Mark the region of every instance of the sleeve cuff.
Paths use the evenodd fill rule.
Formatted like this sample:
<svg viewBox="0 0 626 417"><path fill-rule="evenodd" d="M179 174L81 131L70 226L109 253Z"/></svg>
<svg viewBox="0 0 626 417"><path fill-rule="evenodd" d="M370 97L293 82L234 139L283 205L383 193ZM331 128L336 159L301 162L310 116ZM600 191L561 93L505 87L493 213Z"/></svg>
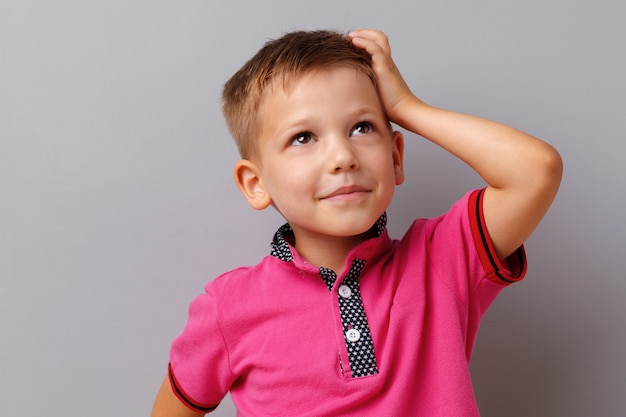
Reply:
<svg viewBox="0 0 626 417"><path fill-rule="evenodd" d="M192 410L197 412L208 413L215 410L219 404L213 405L208 405L199 403L191 399L185 392L180 385L175 376L172 367L171 362L168 366L168 371L169 379L171 386L172 390L176 396L182 403Z"/></svg>
<svg viewBox="0 0 626 417"><path fill-rule="evenodd" d="M527 267L526 255L523 245L514 252L503 262L497 256L492 242L487 230L483 213L483 198L485 189L481 189L473 191L469 199L469 212L471 229L475 245L483 268L486 274L486 278L501 285L507 285L521 280L525 276Z"/></svg>

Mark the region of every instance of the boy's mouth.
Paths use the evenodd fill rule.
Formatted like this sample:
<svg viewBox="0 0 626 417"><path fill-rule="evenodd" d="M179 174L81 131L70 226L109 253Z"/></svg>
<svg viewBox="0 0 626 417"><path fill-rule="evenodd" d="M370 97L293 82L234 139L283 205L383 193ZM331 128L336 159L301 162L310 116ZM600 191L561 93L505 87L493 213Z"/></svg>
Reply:
<svg viewBox="0 0 626 417"><path fill-rule="evenodd" d="M358 198L363 195L370 192L371 190L365 187L356 185L351 185L347 186L343 186L339 188L320 198L320 200L334 199L335 200L348 200Z"/></svg>

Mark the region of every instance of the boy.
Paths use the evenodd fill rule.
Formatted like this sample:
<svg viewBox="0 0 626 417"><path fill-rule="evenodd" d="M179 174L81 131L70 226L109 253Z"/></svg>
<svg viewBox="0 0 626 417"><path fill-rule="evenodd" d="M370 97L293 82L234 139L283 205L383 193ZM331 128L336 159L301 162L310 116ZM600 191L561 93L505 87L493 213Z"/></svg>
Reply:
<svg viewBox="0 0 626 417"><path fill-rule="evenodd" d="M207 285L206 292L191 304L188 325L172 345L169 372L156 399L152 416L197 416L212 411L229 390L241 416L479 416L467 367L480 318L503 287L522 278L527 267L522 244L538 224L554 198L560 182L562 166L558 153L549 145L520 131L486 120L433 108L414 97L394 64L385 34L364 28L345 37L328 31L294 32L266 44L224 87L224 112L243 159L235 167L235 182L251 206L260 210L272 205L288 221L274 236L271 253L257 265L228 272ZM468 163L488 183L484 189L469 192L442 217L417 220L401 240L391 240L385 230L386 214L395 186L403 183L403 135L391 129L390 121L428 139Z"/></svg>

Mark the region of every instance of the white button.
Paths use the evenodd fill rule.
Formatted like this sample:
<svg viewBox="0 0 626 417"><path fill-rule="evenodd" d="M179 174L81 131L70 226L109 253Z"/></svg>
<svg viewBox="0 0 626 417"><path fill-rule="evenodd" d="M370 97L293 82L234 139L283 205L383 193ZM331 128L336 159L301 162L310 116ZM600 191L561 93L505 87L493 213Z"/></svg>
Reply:
<svg viewBox="0 0 626 417"><path fill-rule="evenodd" d="M339 294L342 298L346 299L351 297L352 293L351 289L346 285L341 285L338 290Z"/></svg>
<svg viewBox="0 0 626 417"><path fill-rule="evenodd" d="M346 337L348 341L353 342L357 342L360 338L361 335L360 334L359 330L352 328L354 329L349 329L346 333Z"/></svg>

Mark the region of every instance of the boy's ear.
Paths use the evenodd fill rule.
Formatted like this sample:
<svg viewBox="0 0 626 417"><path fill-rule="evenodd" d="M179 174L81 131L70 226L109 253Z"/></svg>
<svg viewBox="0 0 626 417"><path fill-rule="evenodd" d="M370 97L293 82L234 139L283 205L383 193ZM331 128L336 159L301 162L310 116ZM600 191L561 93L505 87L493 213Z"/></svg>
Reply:
<svg viewBox="0 0 626 417"><path fill-rule="evenodd" d="M252 207L257 210L262 210L268 207L272 203L271 198L265 189L263 185L259 170L256 164L249 160L243 159L235 163L234 174L234 179L237 186L244 196L250 205Z"/></svg>
<svg viewBox="0 0 626 417"><path fill-rule="evenodd" d="M403 183L405 178L404 173L403 163L404 145L404 141L402 133L398 131L393 131L392 135L392 154L396 181L396 185L399 185Z"/></svg>

